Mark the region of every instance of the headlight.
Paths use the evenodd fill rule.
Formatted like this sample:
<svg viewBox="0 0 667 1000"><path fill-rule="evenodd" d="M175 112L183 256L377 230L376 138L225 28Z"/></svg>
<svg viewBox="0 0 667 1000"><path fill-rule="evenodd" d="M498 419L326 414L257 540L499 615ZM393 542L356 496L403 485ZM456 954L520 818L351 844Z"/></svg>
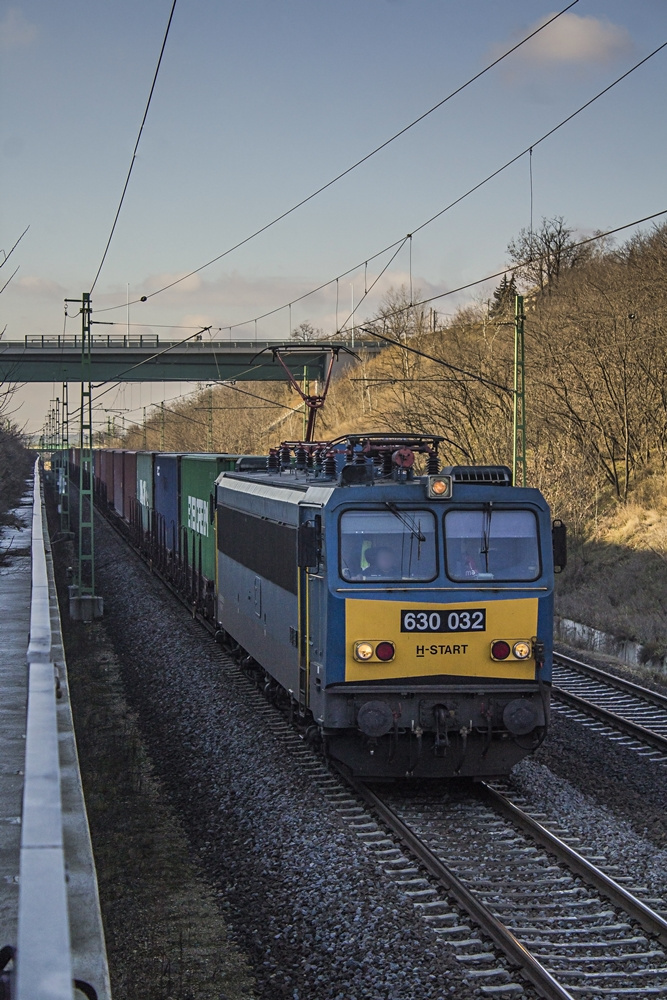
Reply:
<svg viewBox="0 0 667 1000"><path fill-rule="evenodd" d="M428 475L427 497L441 499L447 499L451 497L452 493L452 477L447 475Z"/></svg>
<svg viewBox="0 0 667 1000"><path fill-rule="evenodd" d="M355 642L354 653L355 660L366 661L372 657L374 652L372 644L366 641Z"/></svg>
<svg viewBox="0 0 667 1000"><path fill-rule="evenodd" d="M532 653L532 646L530 641L526 640L494 640L491 644L491 657L495 660L506 660L510 658L522 661L531 657Z"/></svg>
<svg viewBox="0 0 667 1000"><path fill-rule="evenodd" d="M374 661L387 662L393 660L395 655L395 644L389 640L381 641L374 640L374 641L363 640L355 642L353 655L356 660L363 662Z"/></svg>

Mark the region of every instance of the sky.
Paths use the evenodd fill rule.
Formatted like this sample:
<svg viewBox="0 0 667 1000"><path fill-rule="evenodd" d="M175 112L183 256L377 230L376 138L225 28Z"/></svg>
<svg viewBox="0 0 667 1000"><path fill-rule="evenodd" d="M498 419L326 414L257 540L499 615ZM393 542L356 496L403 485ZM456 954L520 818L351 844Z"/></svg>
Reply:
<svg viewBox="0 0 667 1000"><path fill-rule="evenodd" d="M581 237L623 225L667 208L666 47L545 141L539 139L667 40L667 4L662 0L580 0L527 43L334 184L255 238L247 239L419 118L568 4L543 0L256 0L177 0L155 86L117 226L97 277L135 148L173 1L10 0L0 7L0 247L6 254L26 228L30 228L0 271L0 286L20 267L0 296L0 329L7 340L80 333L79 317L64 315L64 300L92 290L93 319L115 322L108 334L140 333L185 337L199 326L212 326L218 339L288 339L291 330L306 321L335 339L355 303L357 322L372 315L389 289L404 285L429 298L503 270L511 238L538 221L559 215ZM104 395L96 420L106 422L109 408L140 421L143 407L194 388L185 384L120 389ZM31 432L40 428L60 385L24 386L16 396L14 420ZM440 314L491 295L498 279L434 302ZM514 164L429 224L423 224L530 146ZM328 281L326 289L297 303L296 299ZM163 287L200 268L164 292Z"/></svg>

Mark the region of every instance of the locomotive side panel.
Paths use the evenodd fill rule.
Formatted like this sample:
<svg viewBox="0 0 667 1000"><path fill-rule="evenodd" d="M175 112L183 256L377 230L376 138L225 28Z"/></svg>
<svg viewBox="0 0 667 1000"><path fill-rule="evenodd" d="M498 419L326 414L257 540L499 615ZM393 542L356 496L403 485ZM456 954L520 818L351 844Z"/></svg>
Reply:
<svg viewBox="0 0 667 1000"><path fill-rule="evenodd" d="M297 538L296 525L285 524L219 503L217 509L218 563L218 619L223 628L287 691L297 692L299 680Z"/></svg>

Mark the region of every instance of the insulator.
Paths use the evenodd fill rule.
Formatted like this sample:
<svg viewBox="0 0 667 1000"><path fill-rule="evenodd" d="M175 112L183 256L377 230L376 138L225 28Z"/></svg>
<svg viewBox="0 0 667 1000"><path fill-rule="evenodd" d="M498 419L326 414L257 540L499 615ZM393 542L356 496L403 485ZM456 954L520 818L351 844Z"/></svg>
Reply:
<svg viewBox="0 0 667 1000"><path fill-rule="evenodd" d="M382 474L387 477L391 477L393 470L392 455L390 451L385 451L382 455Z"/></svg>
<svg viewBox="0 0 667 1000"><path fill-rule="evenodd" d="M306 468L310 470L313 469L314 463L314 454L312 450L308 450L306 454Z"/></svg>
<svg viewBox="0 0 667 1000"><path fill-rule="evenodd" d="M306 468L307 458L307 454L306 449L302 446L298 446L295 450L296 469L303 470Z"/></svg>
<svg viewBox="0 0 667 1000"><path fill-rule="evenodd" d="M267 468L271 470L275 470L279 469L280 464L279 459L276 448L271 448L267 460Z"/></svg>
<svg viewBox="0 0 667 1000"><path fill-rule="evenodd" d="M429 475L437 475L439 472L439 463L438 456L434 452L430 452L428 456L427 470Z"/></svg>
<svg viewBox="0 0 667 1000"><path fill-rule="evenodd" d="M280 450L280 464L282 468L288 468L291 463L291 452L289 446L283 445Z"/></svg>
<svg viewBox="0 0 667 1000"><path fill-rule="evenodd" d="M336 462L334 454L329 454L325 457L324 464L324 472L325 476L335 478L337 470L336 467Z"/></svg>

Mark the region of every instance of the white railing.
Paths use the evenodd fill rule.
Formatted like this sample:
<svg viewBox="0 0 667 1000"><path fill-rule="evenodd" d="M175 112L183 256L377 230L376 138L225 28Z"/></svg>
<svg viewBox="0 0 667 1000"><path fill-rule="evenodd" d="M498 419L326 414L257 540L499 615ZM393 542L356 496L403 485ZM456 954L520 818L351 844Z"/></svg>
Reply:
<svg viewBox="0 0 667 1000"><path fill-rule="evenodd" d="M32 589L28 654L28 694L19 891L18 934L16 960L16 1000L73 1000L72 969L64 851L58 733L56 710L55 671L52 652L51 614L43 524L43 510L38 459L35 463L32 526Z"/></svg>

